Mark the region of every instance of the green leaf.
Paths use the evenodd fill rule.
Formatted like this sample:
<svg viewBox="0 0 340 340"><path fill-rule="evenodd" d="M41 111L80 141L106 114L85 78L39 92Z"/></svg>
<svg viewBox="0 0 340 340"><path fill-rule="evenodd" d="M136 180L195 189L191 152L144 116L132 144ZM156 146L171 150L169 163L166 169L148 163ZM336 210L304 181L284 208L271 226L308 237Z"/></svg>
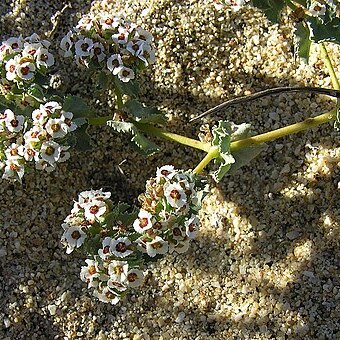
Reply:
<svg viewBox="0 0 340 340"><path fill-rule="evenodd" d="M251 125L247 123L243 123L239 125L235 124L231 124L231 131L232 129L231 136L231 141L235 141L249 137L250 133L249 132Z"/></svg>
<svg viewBox="0 0 340 340"><path fill-rule="evenodd" d="M235 173L238 169L247 164L260 153L268 148L266 144L258 144L260 145L255 145L233 152L232 154L236 162L232 164L230 168L229 173L231 174Z"/></svg>
<svg viewBox="0 0 340 340"><path fill-rule="evenodd" d="M132 136L131 140L137 148L138 151L142 154L146 156L150 156L156 152L160 149L155 143L149 140L141 134L137 128L133 123L116 121L111 120L107 122L107 126L108 125L118 132L128 133L132 134Z"/></svg>
<svg viewBox="0 0 340 340"><path fill-rule="evenodd" d="M218 167L218 169L211 173L212 177L216 182L220 182L224 176L229 170L231 166L235 161L230 151L231 136L232 132L231 123L224 121L219 121L219 125L212 129L213 138L212 141L212 145L217 146L219 151L220 155L219 157L215 158L214 162Z"/></svg>
<svg viewBox="0 0 340 340"><path fill-rule="evenodd" d="M278 23L281 12L283 8L286 4L284 0L253 0L253 6L257 7L262 10L263 10L265 14L269 20L275 23Z"/></svg>
<svg viewBox="0 0 340 340"><path fill-rule="evenodd" d="M101 71L98 76L98 82L96 88L101 91L102 90L106 90L108 88L109 84L109 77L106 72L102 71Z"/></svg>
<svg viewBox="0 0 340 340"><path fill-rule="evenodd" d="M144 106L144 105L135 99L133 99L126 102L125 106L128 112L133 116L135 120L141 123L149 123L162 124L166 123L167 120L164 114L160 112L157 108L149 107Z"/></svg>
<svg viewBox="0 0 340 340"><path fill-rule="evenodd" d="M295 37L294 42L295 52L307 63L309 58L311 42L312 42L310 38L310 30L306 23L302 22L297 25L297 27L295 33Z"/></svg>
<svg viewBox="0 0 340 340"><path fill-rule="evenodd" d="M90 109L82 98L74 96L67 96L64 101L63 110L68 112L72 112L74 118L79 118L88 117L92 114Z"/></svg>
<svg viewBox="0 0 340 340"><path fill-rule="evenodd" d="M91 141L90 136L87 132L88 126L89 125L85 124L81 126L80 126L71 134L70 135L70 139L72 135L72 137L75 138L74 145L75 149L79 151L87 151L92 149Z"/></svg>
<svg viewBox="0 0 340 340"><path fill-rule="evenodd" d="M307 21L310 25L311 33L311 39L316 42L321 42L326 41L335 43L340 44L340 18L334 17L330 21L326 22L314 17L308 17Z"/></svg>
<svg viewBox="0 0 340 340"><path fill-rule="evenodd" d="M114 86L117 87L120 92L129 96L132 98L137 98L139 93L139 86L137 81L135 80L131 80L127 82L123 82L120 80L115 76L113 76L113 78Z"/></svg>
<svg viewBox="0 0 340 340"><path fill-rule="evenodd" d="M143 155L148 156L149 156L159 151L160 149L155 143L149 140L140 133L137 131L130 141L133 141L138 148L138 149Z"/></svg>
<svg viewBox="0 0 340 340"><path fill-rule="evenodd" d="M110 120L108 122L107 120L107 125L114 129L115 131L125 133L129 133L134 134L135 130L137 130L137 129L133 123Z"/></svg>

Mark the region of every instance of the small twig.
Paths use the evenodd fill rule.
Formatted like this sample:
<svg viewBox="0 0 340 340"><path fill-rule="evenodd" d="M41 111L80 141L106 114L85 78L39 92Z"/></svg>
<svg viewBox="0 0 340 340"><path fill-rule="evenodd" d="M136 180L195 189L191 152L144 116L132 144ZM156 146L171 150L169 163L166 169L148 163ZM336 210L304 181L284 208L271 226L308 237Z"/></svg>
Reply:
<svg viewBox="0 0 340 340"><path fill-rule="evenodd" d="M46 34L46 36L49 40L50 39L52 38L59 23L60 16L63 14L66 9L71 8L72 8L72 5L69 3L65 5L64 6L61 10L56 12L51 18L51 21L53 25L52 29Z"/></svg>
<svg viewBox="0 0 340 340"><path fill-rule="evenodd" d="M340 91L331 89L310 87L277 87L279 88L274 88L258 92L251 95L232 99L225 102L215 107L210 109L199 115L189 120L191 122L201 118L207 115L215 113L220 111L230 106L251 101L263 97L279 93L290 92L308 92L312 93L323 94L333 97L340 98Z"/></svg>

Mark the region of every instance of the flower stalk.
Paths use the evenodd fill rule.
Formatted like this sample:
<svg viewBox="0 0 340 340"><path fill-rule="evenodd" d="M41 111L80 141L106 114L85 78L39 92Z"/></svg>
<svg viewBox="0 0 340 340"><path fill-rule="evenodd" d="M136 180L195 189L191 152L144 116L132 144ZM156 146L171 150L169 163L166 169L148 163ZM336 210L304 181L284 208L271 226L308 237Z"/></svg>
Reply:
<svg viewBox="0 0 340 340"><path fill-rule="evenodd" d="M230 147L231 152L239 150L248 147L252 145L256 145L272 141L279 138L305 130L309 129L328 122L334 120L336 113L335 109L331 111L313 118L309 118L301 122L297 123L281 128L258 135L232 142Z"/></svg>
<svg viewBox="0 0 340 340"><path fill-rule="evenodd" d="M320 44L321 56L322 57L330 75L332 83L334 89L339 90L340 90L340 83L336 75L335 71L328 53L324 42L321 42Z"/></svg>

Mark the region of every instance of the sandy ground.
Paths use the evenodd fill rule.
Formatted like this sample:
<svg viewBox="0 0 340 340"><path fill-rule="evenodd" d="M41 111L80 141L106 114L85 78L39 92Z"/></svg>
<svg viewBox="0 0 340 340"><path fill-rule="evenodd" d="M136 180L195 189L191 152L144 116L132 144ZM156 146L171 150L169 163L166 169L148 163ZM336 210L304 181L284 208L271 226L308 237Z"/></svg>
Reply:
<svg viewBox="0 0 340 340"><path fill-rule="evenodd" d="M85 257L79 254L67 255L59 240L62 234L61 222L67 216L78 193L89 188L103 188L112 192L116 201L136 202L137 195L143 191L146 179L154 175L157 166L172 164L179 168L193 168L203 156L201 152L168 142L160 142L164 151L146 159L136 154L127 141L127 137L112 133L108 127L91 128L95 150L85 153L73 153L70 161L51 175L38 172L27 175L22 185L0 181L0 339L7 339L262 339L339 339L340 300L339 279L340 258L339 247L339 137L330 123L316 129L270 143L266 152L213 188L211 196L206 199L201 215L203 224L199 235L186 254L168 257L151 265L143 288L132 292L125 300L115 306L98 302L79 279L79 272ZM330 109L335 104L328 97L311 95L280 95L229 109L205 120L189 124L189 118L227 99L275 86L304 85L331 87L330 80L316 48L307 66L292 56L292 26L289 21L280 27L270 24L259 11L248 7L235 14L217 12L209 1L120 1L72 1L72 8L64 11L54 37L55 43L73 26L84 13L106 9L125 13L155 33L158 54L156 65L142 76L142 100L163 110L170 117L169 130L196 138L202 123L211 124L223 117L237 123L250 122L256 134L299 121ZM50 17L65 5L66 1L4 1L0 5L0 30L2 38L35 32L42 35L52 28ZM83 72L65 62L59 62L55 75L55 85L65 92L84 96L101 114L107 112L111 100L109 92L103 96L93 94L91 83ZM333 58L339 60L339 47L329 46ZM340 77L340 63L336 71Z"/></svg>

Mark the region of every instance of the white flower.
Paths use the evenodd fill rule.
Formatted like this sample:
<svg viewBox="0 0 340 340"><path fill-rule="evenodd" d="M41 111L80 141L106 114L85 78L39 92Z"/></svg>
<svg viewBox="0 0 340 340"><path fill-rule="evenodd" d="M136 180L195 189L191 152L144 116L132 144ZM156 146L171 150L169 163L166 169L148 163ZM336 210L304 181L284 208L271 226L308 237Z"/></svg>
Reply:
<svg viewBox="0 0 340 340"><path fill-rule="evenodd" d="M67 243L67 248L66 253L69 254L76 248L78 248L83 244L85 239L87 236L85 232L78 226L70 226L64 233L61 239L62 241Z"/></svg>
<svg viewBox="0 0 340 340"><path fill-rule="evenodd" d="M55 62L54 56L46 49L44 48L39 48L36 54L36 61L38 68L43 67L51 67Z"/></svg>
<svg viewBox="0 0 340 340"><path fill-rule="evenodd" d="M112 35L112 39L115 43L122 44L126 44L128 40L129 33L126 28L125 28L121 26L118 29L118 33Z"/></svg>
<svg viewBox="0 0 340 340"><path fill-rule="evenodd" d="M160 168L157 167L156 176L156 180L158 183L160 179L163 178L171 179L176 173L176 171L172 165L165 165Z"/></svg>
<svg viewBox="0 0 340 340"><path fill-rule="evenodd" d="M97 220L98 221L100 216L102 216L107 210L107 206L105 202L100 200L93 200L83 205L85 217L87 220L95 222L93 221Z"/></svg>
<svg viewBox="0 0 340 340"><path fill-rule="evenodd" d="M34 73L36 69L35 64L30 62L24 62L18 66L16 71L19 78L26 80L30 80L34 77Z"/></svg>
<svg viewBox="0 0 340 340"><path fill-rule="evenodd" d="M118 27L120 24L120 19L115 17L111 17L110 15L105 15L107 16L102 16L99 21L100 25L101 25L103 30L111 30Z"/></svg>
<svg viewBox="0 0 340 340"><path fill-rule="evenodd" d="M113 260L115 261L111 261L108 267L108 273L111 279L112 279L115 281L121 282L125 281L128 271L128 263L125 261L117 261Z"/></svg>
<svg viewBox="0 0 340 340"><path fill-rule="evenodd" d="M75 50L76 56L81 57L85 57L90 56L90 52L93 46L93 40L89 38L85 38L83 39L79 39L75 44Z"/></svg>
<svg viewBox="0 0 340 340"><path fill-rule="evenodd" d="M152 257L156 256L158 254L163 254L167 253L168 249L168 242L163 240L161 237L157 236L151 241L150 242L146 242L146 251L149 256Z"/></svg>
<svg viewBox="0 0 340 340"><path fill-rule="evenodd" d="M200 221L197 215L192 215L190 219L184 222L186 229L186 235L190 238L195 238L197 235L200 224Z"/></svg>
<svg viewBox="0 0 340 340"><path fill-rule="evenodd" d="M115 76L120 71L120 67L123 66L123 61L122 63L121 55L117 54L112 54L107 60L107 67Z"/></svg>
<svg viewBox="0 0 340 340"><path fill-rule="evenodd" d="M308 9L309 10L309 14L314 17L317 17L325 15L326 11L326 6L323 4L317 1L312 1L311 4Z"/></svg>
<svg viewBox="0 0 340 340"><path fill-rule="evenodd" d="M43 159L38 159L35 164L36 169L39 170L44 170L49 173L55 170L56 168L56 167L55 163L50 163L46 161Z"/></svg>
<svg viewBox="0 0 340 340"><path fill-rule="evenodd" d="M81 207L83 207L85 203L91 202L94 199L98 200L102 200L110 198L111 194L110 192L103 192L101 188L100 190L90 190L81 192L78 196L78 201Z"/></svg>
<svg viewBox="0 0 340 340"><path fill-rule="evenodd" d="M72 132L77 129L77 125L73 122L72 123L73 113L71 112L65 112L63 111L61 116L61 120L68 126L67 132Z"/></svg>
<svg viewBox="0 0 340 340"><path fill-rule="evenodd" d="M48 117L54 113L58 110L60 110L62 107L59 102L53 101L49 101L51 102L46 102L45 104L41 104L39 108L41 109L39 110L46 112L46 113Z"/></svg>
<svg viewBox="0 0 340 340"><path fill-rule="evenodd" d="M70 31L62 38L60 45L60 49L59 52L64 58L72 56L72 49L73 43L71 39L74 32Z"/></svg>
<svg viewBox="0 0 340 340"><path fill-rule="evenodd" d="M58 160L59 164L60 163L67 161L70 157L70 153L67 150L71 147L69 146L61 146L60 156Z"/></svg>
<svg viewBox="0 0 340 340"><path fill-rule="evenodd" d="M107 258L111 255L110 250L110 246L112 239L113 238L107 237L106 236L102 242L102 248L98 250L98 255L104 260L109 259ZM76 201L75 203L77 203Z"/></svg>
<svg viewBox="0 0 340 340"><path fill-rule="evenodd" d="M43 125L47 120L48 119L48 115L46 111L44 110L45 111L38 109L34 109L32 113L33 124Z"/></svg>
<svg viewBox="0 0 340 340"><path fill-rule="evenodd" d="M127 281L128 286L132 288L138 287L142 284L144 277L144 275L142 271L138 269L135 268L128 271L126 279Z"/></svg>
<svg viewBox="0 0 340 340"><path fill-rule="evenodd" d="M61 148L59 144L55 142L50 140L51 141L47 141L43 142L40 150L41 154L41 158L51 164L57 162L60 156Z"/></svg>
<svg viewBox="0 0 340 340"><path fill-rule="evenodd" d="M11 132L18 132L22 130L25 119L25 117L21 115L17 115L17 117L10 109L6 109L4 112L4 117L5 115L4 121L6 128Z"/></svg>
<svg viewBox="0 0 340 340"><path fill-rule="evenodd" d="M133 226L136 232L143 234L146 230L151 229L153 225L152 220L152 216L150 213L143 209L140 209L138 216L138 218L134 221Z"/></svg>
<svg viewBox="0 0 340 340"><path fill-rule="evenodd" d="M82 30L86 30L86 31L90 30L93 26L93 22L95 21L95 17L91 14L88 14L80 19L76 27L76 29Z"/></svg>
<svg viewBox="0 0 340 340"><path fill-rule="evenodd" d="M45 128L49 135L53 138L60 138L64 137L67 133L68 131L68 127L61 119L57 118L49 118L45 126Z"/></svg>
<svg viewBox="0 0 340 340"><path fill-rule="evenodd" d="M97 62L102 62L105 58L106 56L104 52L105 51L104 46L99 42L95 42L97 43L94 43L91 50L90 51L90 57L93 58L93 57L97 59L99 61Z"/></svg>
<svg viewBox="0 0 340 340"><path fill-rule="evenodd" d="M35 150L32 148L30 144L26 144L24 145L20 145L18 148L18 154L23 157L26 161L38 161L39 159L39 153Z"/></svg>
<svg viewBox="0 0 340 340"><path fill-rule="evenodd" d="M98 267L98 263L94 260L86 259L85 261L88 265L81 268L80 277L82 281L87 283L88 284L88 288L95 287L99 284L94 280L100 277L100 272Z"/></svg>
<svg viewBox="0 0 340 340"><path fill-rule="evenodd" d="M18 62L18 58L16 58L8 60L5 66L6 74L6 78L11 81L12 81L17 77L17 73L16 72L18 67L20 66Z"/></svg>
<svg viewBox="0 0 340 340"><path fill-rule="evenodd" d="M135 75L133 70L129 68L124 66L120 66L117 74L119 79L123 82L129 82L130 80L135 78Z"/></svg>
<svg viewBox="0 0 340 340"><path fill-rule="evenodd" d="M20 145L16 144L17 143L13 143L5 150L5 154L8 160L18 160L22 158L19 153L19 151L18 149Z"/></svg>
<svg viewBox="0 0 340 340"><path fill-rule="evenodd" d="M168 203L173 207L176 208L180 208L184 207L187 203L187 197L183 189L180 184L176 183L172 183L174 184L170 184L163 186L165 187L164 194Z"/></svg>
<svg viewBox="0 0 340 340"><path fill-rule="evenodd" d="M142 60L145 64L147 67L149 64L153 64L155 61L155 51L149 44L145 43L146 44L141 45L141 47L137 54L136 54L138 58Z"/></svg>
<svg viewBox="0 0 340 340"><path fill-rule="evenodd" d="M174 224L172 227L172 233L173 239L178 240L182 240L183 238L183 232L179 226L177 225L179 224Z"/></svg>
<svg viewBox="0 0 340 340"><path fill-rule="evenodd" d="M136 30L136 37L139 39L146 41L147 43L151 43L153 40L153 35L149 32L140 27L137 27Z"/></svg>
<svg viewBox="0 0 340 340"><path fill-rule="evenodd" d="M24 41L32 44L33 43L38 43L42 45L43 47L48 48L52 44L47 40L41 40L39 36L35 33L33 33L33 34L25 38Z"/></svg>
<svg viewBox="0 0 340 340"><path fill-rule="evenodd" d="M133 253L133 251L129 249L130 244L131 246L131 241L126 237L120 237L117 239L113 239L110 246L110 250L112 254L118 257L123 258Z"/></svg>
<svg viewBox="0 0 340 340"><path fill-rule="evenodd" d="M102 302L106 302L106 303L110 302L112 304L117 304L120 300L118 295L111 290L110 289L109 287L104 287L100 293L97 289L93 293L93 295L96 297Z"/></svg>
<svg viewBox="0 0 340 340"><path fill-rule="evenodd" d="M33 58L37 55L37 51L43 46L39 43L32 43L34 44L29 43L25 43L24 48L22 52L23 57L29 57L32 61L33 59L31 58Z"/></svg>
<svg viewBox="0 0 340 340"><path fill-rule="evenodd" d="M21 51L23 47L23 43L22 36L18 37L11 37L4 42L3 43L11 48L11 53L14 52Z"/></svg>
<svg viewBox="0 0 340 340"><path fill-rule="evenodd" d="M132 55L136 56L141 53L142 49L142 45L145 44L145 41L141 40L139 40L133 39L135 40L131 40L127 43L126 50L129 51Z"/></svg>
<svg viewBox="0 0 340 340"><path fill-rule="evenodd" d="M117 290L121 292L125 291L127 289L126 285L125 285L121 282L114 279L115 278L110 278L107 282L107 286L110 288Z"/></svg>
<svg viewBox="0 0 340 340"><path fill-rule="evenodd" d="M37 149L38 146L41 140L43 140L46 138L47 134L44 128L40 125L34 125L31 129L26 132L25 132L24 136L25 144L29 144L33 149Z"/></svg>
<svg viewBox="0 0 340 340"><path fill-rule="evenodd" d="M4 172L2 177L3 179L14 180L14 181L17 180L21 181L22 178L24 174L24 166L17 161L19 160L13 160L9 159L11 160L6 160L5 163Z"/></svg>

